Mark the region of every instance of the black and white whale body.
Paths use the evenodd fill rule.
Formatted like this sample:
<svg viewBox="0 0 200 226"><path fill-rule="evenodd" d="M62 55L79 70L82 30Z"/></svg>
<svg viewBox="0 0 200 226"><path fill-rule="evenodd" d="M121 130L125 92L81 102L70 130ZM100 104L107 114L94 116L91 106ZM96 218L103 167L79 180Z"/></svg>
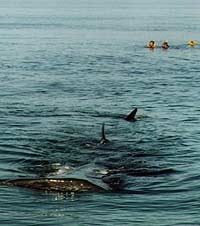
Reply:
<svg viewBox="0 0 200 226"><path fill-rule="evenodd" d="M106 191L106 189L97 185L92 183L92 182L82 179L68 178L25 178L21 179L3 180L0 180L0 186L14 186L32 189L35 190L51 192L101 192Z"/></svg>

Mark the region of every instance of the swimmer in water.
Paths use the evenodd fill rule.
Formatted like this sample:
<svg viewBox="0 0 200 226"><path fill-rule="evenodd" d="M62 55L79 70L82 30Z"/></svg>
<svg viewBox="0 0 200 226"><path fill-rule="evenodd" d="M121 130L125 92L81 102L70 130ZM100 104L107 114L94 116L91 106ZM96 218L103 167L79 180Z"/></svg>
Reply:
<svg viewBox="0 0 200 226"><path fill-rule="evenodd" d="M164 41L161 47L161 48L166 49L170 48L169 47L168 41L166 41L168 40Z"/></svg>
<svg viewBox="0 0 200 226"><path fill-rule="evenodd" d="M192 40L187 43L187 44L192 47L196 46L197 44L197 42L193 40Z"/></svg>
<svg viewBox="0 0 200 226"><path fill-rule="evenodd" d="M151 40L153 41L150 41L147 45L148 48L153 49L157 46L156 45L155 41Z"/></svg>

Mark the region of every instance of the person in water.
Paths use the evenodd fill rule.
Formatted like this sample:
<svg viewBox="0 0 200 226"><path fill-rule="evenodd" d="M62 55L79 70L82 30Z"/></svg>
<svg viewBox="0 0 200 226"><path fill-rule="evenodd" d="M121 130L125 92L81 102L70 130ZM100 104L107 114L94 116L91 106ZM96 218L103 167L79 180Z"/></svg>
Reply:
<svg viewBox="0 0 200 226"><path fill-rule="evenodd" d="M153 49L157 46L156 45L155 41L151 40L153 41L150 41L147 46L147 47Z"/></svg>
<svg viewBox="0 0 200 226"><path fill-rule="evenodd" d="M169 47L168 41L166 41L168 40L164 41L161 47L164 49L168 49Z"/></svg>
<svg viewBox="0 0 200 226"><path fill-rule="evenodd" d="M192 47L196 46L197 44L197 42L193 40L192 40L187 43L187 44Z"/></svg>

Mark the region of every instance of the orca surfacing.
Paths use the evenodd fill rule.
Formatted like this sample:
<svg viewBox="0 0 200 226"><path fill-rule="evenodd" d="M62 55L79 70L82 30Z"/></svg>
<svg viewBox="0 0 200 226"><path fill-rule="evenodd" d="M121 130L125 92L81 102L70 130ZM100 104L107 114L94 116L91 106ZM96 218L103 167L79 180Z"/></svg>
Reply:
<svg viewBox="0 0 200 226"><path fill-rule="evenodd" d="M0 186L13 186L27 188L35 190L51 192L100 192L112 190L118 190L121 185L117 183L109 184L110 189L106 189L89 181L84 179L70 178L21 178L19 179L14 179L0 180ZM137 108L136 108L130 112L124 119L128 121L135 121L136 119L135 117L137 112ZM102 137L100 143L101 144L105 144L109 142L110 141L106 138L105 131L105 125L103 122L102 127Z"/></svg>

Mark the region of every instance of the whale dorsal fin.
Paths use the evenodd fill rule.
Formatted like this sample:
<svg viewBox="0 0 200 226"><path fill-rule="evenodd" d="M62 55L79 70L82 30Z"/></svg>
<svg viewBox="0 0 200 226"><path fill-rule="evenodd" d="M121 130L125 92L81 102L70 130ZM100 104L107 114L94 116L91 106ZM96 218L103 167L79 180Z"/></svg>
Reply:
<svg viewBox="0 0 200 226"><path fill-rule="evenodd" d="M125 120L129 121L133 121L136 120L135 115L136 117L137 109L136 107L135 109L130 112L125 118Z"/></svg>
<svg viewBox="0 0 200 226"><path fill-rule="evenodd" d="M110 142L108 141L110 140L106 139L105 132L105 125L103 122L102 127L102 137L100 143L103 144Z"/></svg>

